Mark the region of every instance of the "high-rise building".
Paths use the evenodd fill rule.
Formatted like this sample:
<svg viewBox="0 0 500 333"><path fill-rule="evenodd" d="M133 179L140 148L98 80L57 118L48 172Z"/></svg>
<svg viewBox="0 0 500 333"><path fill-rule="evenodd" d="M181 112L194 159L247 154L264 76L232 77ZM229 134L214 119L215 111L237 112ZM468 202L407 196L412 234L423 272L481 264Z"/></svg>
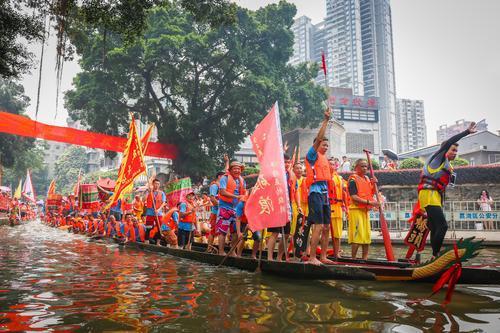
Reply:
<svg viewBox="0 0 500 333"><path fill-rule="evenodd" d="M352 93L357 96L378 97L379 106L380 134L381 148L397 149L396 110L396 99L393 52L391 7L389 0L326 0L326 17L323 22L313 25L309 37L312 41L311 54L309 58L294 57L291 63L296 64L295 60L321 62L321 52L325 53L327 68L326 84L331 87L352 89ZM294 42L304 44L294 46L294 54L305 47L305 39L296 37ZM297 26L306 26L304 22L311 23L307 18L302 17L296 20ZM317 84L325 84L324 76L321 71L316 79Z"/></svg>
<svg viewBox="0 0 500 333"><path fill-rule="evenodd" d="M440 126L436 133L437 135L437 142L440 143L457 134L467 129L472 121L468 121L464 119L460 119L455 122L455 124L449 126L445 124ZM484 121L480 121L477 125L477 131L488 131L488 124Z"/></svg>
<svg viewBox="0 0 500 333"><path fill-rule="evenodd" d="M311 22L311 19L305 16L301 16L295 20L293 25L292 25L291 29L294 34L294 45L293 54L289 62L289 63L293 65L297 65L301 63L310 61L311 59L312 46L313 26Z"/></svg>
<svg viewBox="0 0 500 333"><path fill-rule="evenodd" d="M397 147L398 152L405 152L427 146L427 137L425 121L424 104L423 100L397 99L396 118L398 143Z"/></svg>

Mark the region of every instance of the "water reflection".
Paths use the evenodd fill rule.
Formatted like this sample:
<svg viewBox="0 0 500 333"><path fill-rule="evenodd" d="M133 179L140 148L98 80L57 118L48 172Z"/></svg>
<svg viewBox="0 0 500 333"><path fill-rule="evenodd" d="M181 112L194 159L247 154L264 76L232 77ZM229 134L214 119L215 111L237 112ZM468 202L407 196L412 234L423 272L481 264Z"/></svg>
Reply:
<svg viewBox="0 0 500 333"><path fill-rule="evenodd" d="M410 301L428 296L431 288L428 284L358 282L342 281L313 281L291 280L214 267L153 253L142 252L89 241L81 236L64 233L35 223L25 226L0 228L0 258L3 266L0 272L0 331L140 331L167 331L304 332L381 331L404 332L477 330L494 331L500 324L500 286L460 286L455 294L453 303L445 309L440 306L442 295L433 300L416 303ZM488 250L486 254L498 256L499 250Z"/></svg>

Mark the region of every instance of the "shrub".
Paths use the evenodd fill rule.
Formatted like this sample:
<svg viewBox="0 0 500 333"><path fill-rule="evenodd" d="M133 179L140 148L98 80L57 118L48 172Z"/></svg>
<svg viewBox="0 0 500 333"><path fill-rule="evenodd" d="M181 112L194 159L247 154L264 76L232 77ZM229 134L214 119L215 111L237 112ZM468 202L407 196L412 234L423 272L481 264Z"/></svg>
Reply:
<svg viewBox="0 0 500 333"><path fill-rule="evenodd" d="M424 164L421 160L414 158L410 158L403 160L399 165L399 169L417 169L422 168Z"/></svg>

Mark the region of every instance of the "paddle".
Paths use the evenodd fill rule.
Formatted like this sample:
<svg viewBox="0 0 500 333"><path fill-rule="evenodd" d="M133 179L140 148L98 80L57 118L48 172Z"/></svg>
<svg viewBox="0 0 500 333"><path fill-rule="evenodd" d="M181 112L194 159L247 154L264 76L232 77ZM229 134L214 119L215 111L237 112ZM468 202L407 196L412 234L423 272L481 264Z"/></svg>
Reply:
<svg viewBox="0 0 500 333"><path fill-rule="evenodd" d="M218 267L222 266L225 261L231 254L236 248L239 244L243 238L245 233L246 233L248 226L245 226L245 227L241 235L238 239L235 245L233 245L229 251L218 266Z"/></svg>
<svg viewBox="0 0 500 333"><path fill-rule="evenodd" d="M380 203L380 199L378 193L378 187L376 182L373 183L376 195L375 196L378 203L379 218L381 226L385 249L386 255L388 261L395 261L389 233L386 220L384 215L382 206ZM373 180L374 176L374 172L370 156L371 152L366 149L362 149L366 154L369 167L370 171L370 176Z"/></svg>

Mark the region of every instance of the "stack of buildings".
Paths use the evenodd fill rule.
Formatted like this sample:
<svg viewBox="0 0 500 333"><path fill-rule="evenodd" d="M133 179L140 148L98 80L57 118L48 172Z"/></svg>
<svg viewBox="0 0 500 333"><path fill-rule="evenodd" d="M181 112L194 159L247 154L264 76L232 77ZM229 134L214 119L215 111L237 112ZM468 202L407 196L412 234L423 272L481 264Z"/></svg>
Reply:
<svg viewBox="0 0 500 333"><path fill-rule="evenodd" d="M331 151L335 155L345 155L354 159L359 155L349 148L359 146L372 147L375 154L380 154L381 149L389 149L402 152L410 147L421 147L426 145L426 129L423 114L423 102L417 101L403 100L401 109L396 99L391 9L389 0L326 0L326 20L314 25L308 17L302 16L296 19L292 28L295 35L294 42L294 53L289 62L294 66L304 62L321 62L321 54L325 54L327 69L326 79L321 71L316 79L317 84L332 86L330 100L339 98L339 88L350 89L342 91L340 98L349 99L349 105L333 104L336 120L345 128L340 140L345 143L339 151ZM371 100L371 105L359 105L359 100ZM405 139L410 133L414 133L416 138ZM368 111L363 110L368 106Z"/></svg>

